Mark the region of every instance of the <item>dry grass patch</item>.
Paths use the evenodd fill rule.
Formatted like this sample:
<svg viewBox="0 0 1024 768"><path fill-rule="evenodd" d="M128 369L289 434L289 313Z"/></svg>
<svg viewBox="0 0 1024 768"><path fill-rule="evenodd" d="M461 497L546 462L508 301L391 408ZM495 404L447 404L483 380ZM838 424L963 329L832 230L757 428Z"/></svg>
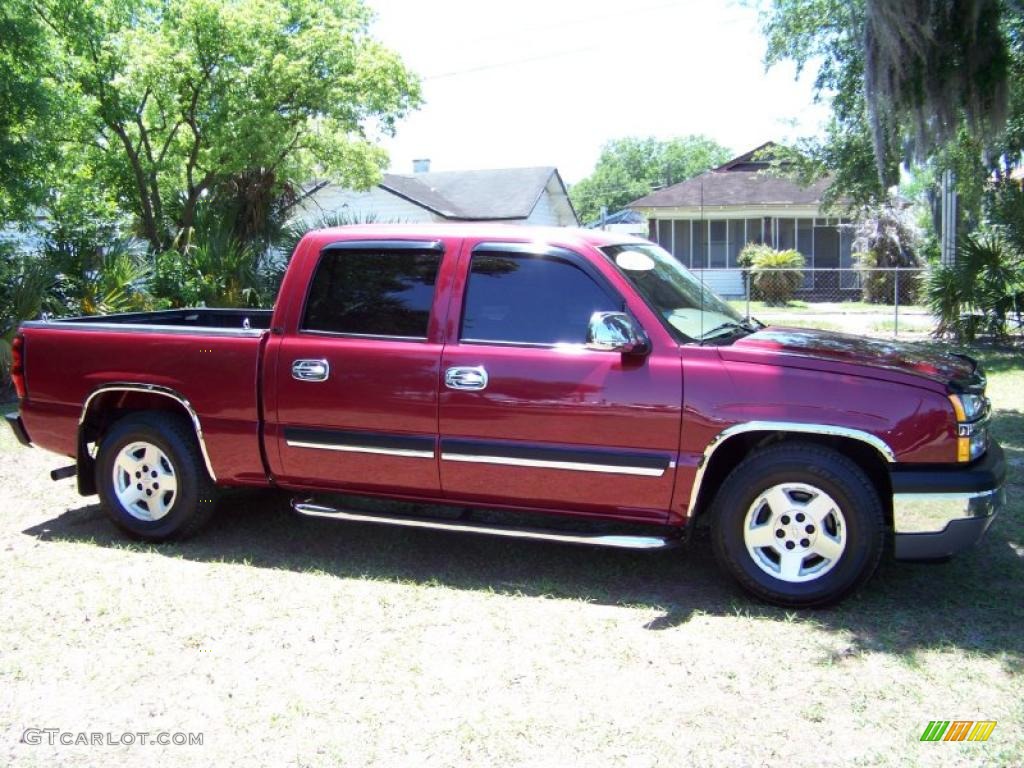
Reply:
<svg viewBox="0 0 1024 768"><path fill-rule="evenodd" d="M922 765L1024 765L1024 505L1021 501L1024 443L1024 377L1013 357L994 356L990 362L998 431L1013 462L1011 505L978 549L941 566L886 564L864 592L834 610L789 613L750 601L720 574L701 542L682 552L632 553L295 518L278 499L235 493L207 532L187 543L155 547L127 543L103 518L94 500L75 496L72 482L51 483L46 474L60 459L17 447L7 433L0 436L0 764L34 765L553 766ZM53 727L71 731L203 731L203 746L55 747L19 743L27 727ZM1000 721L987 744L920 744L918 737L931 719L994 719Z"/></svg>

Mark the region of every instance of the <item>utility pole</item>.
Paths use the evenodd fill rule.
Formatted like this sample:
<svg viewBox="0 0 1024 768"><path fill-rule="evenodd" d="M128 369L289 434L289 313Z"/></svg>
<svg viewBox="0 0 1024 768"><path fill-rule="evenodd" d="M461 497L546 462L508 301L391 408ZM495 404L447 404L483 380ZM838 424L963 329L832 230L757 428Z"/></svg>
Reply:
<svg viewBox="0 0 1024 768"><path fill-rule="evenodd" d="M947 169L942 173L941 190L941 221L940 244L940 260L943 265L951 265L955 262L956 256L957 228L957 194L955 190L955 177L952 171Z"/></svg>

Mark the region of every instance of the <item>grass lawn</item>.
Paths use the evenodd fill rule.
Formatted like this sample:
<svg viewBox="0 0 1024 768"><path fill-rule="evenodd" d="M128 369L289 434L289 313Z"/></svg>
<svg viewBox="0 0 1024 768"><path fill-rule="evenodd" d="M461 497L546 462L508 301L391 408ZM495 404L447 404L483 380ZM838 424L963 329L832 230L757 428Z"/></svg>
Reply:
<svg viewBox="0 0 1024 768"><path fill-rule="evenodd" d="M809 302L801 300L793 300L784 305L771 305L759 300L749 302L751 314L755 316L777 313L796 314L814 314L819 313L838 314L879 314L892 315L893 305L868 303L861 301L821 302ZM738 311L745 314L747 310L747 302L742 299L731 299L727 302ZM918 305L901 305L900 310L919 314L928 312L925 307Z"/></svg>
<svg viewBox="0 0 1024 768"><path fill-rule="evenodd" d="M231 496L209 529L189 543L155 547L129 543L106 522L94 500L75 496L72 480L53 484L45 473L62 459L18 446L5 429L0 436L0 765L558 766L918 766L1024 766L1024 355L1019 352L982 351L996 412L992 428L1011 460L1009 506L977 549L939 566L886 563L864 591L835 609L789 612L750 601L718 571L704 545L652 555L294 518L278 500L245 494ZM201 731L203 746L35 746L19 742L26 727L98 732ZM998 720L989 742L920 743L927 722L938 719Z"/></svg>

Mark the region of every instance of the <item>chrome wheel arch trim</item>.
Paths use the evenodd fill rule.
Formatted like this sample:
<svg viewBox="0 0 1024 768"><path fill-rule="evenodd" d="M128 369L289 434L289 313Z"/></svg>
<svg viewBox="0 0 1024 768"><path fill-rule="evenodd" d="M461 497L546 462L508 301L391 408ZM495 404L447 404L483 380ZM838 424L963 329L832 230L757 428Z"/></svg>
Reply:
<svg viewBox="0 0 1024 768"><path fill-rule="evenodd" d="M216 483L216 478L206 445L200 420L196 411L187 398L171 388L159 385L142 383L122 382L115 382L98 388L89 394L83 405L79 420L79 431L83 425L88 415L93 400L99 395L112 392L135 392L158 395L174 400L186 410L192 422L206 469L212 480Z"/></svg>
<svg viewBox="0 0 1024 768"><path fill-rule="evenodd" d="M689 520L693 519L705 472L715 451L730 438L739 434L753 432L785 432L848 438L862 442L872 447L889 463L896 463L896 454L884 440L866 431L833 425L798 422L768 421L752 421L736 424L721 431L709 442L698 465L691 490L687 514Z"/></svg>

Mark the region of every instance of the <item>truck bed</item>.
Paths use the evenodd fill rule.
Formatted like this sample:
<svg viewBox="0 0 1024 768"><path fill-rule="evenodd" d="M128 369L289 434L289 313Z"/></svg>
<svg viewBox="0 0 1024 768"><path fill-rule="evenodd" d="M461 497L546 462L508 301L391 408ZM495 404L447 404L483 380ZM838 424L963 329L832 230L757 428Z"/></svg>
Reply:
<svg viewBox="0 0 1024 768"><path fill-rule="evenodd" d="M168 310L63 318L25 323L24 327L40 327L59 328L65 326L78 328L89 327L114 331L145 331L150 329L162 332L171 332L178 330L187 332L212 333L252 331L254 336L271 327L272 309L198 308L183 308Z"/></svg>
<svg viewBox="0 0 1024 768"><path fill-rule="evenodd" d="M126 313L25 322L21 325L27 368L28 395L20 411L35 444L72 457L77 451L78 424L86 415L82 409L100 393L110 408L171 407L176 400L192 410L202 427L204 446L209 455L213 475L223 484L258 483L266 478L259 443L260 422L259 375L262 352L271 324L272 310L191 308L162 311ZM172 394L173 398L146 395L146 391Z"/></svg>

